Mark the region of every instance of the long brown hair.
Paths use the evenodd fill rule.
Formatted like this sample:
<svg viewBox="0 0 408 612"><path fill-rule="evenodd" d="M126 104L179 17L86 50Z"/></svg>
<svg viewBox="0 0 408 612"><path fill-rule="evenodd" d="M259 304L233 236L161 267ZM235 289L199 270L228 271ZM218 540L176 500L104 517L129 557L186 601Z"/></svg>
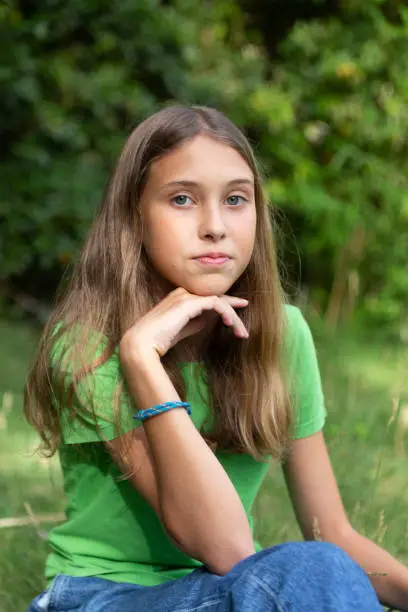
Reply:
<svg viewBox="0 0 408 612"><path fill-rule="evenodd" d="M41 435L44 450L51 455L55 453L61 440L61 417L53 400L53 395L59 395L72 421L89 411L97 423L90 383L97 367L112 357L124 333L161 298L155 276L143 248L143 231L139 202L152 162L198 134L205 134L235 149L248 164L254 175L257 218L255 247L248 267L229 292L249 299L250 308L238 311L251 335L246 342L238 342L220 323L214 331L203 359L210 392L211 428L205 432L206 440L221 449L247 453L258 459L269 453L280 459L286 446L291 421L289 396L285 380L282 356L284 320L284 297L279 277L275 244L269 208L263 194L260 174L250 144L240 130L219 111L205 107L170 106L149 117L136 128L127 140L108 185L102 205L91 227L78 260L64 289L60 290L56 307L44 329L33 365L26 381L24 406L25 416ZM172 349L164 358L165 367L181 396L185 396L183 381L177 365L177 350ZM90 401L77 410L71 401L74 390L83 378L88 380ZM122 379L112 408L115 425L120 434L119 408L121 395L127 393ZM62 336L69 339L58 359L50 361L53 348ZM103 339L104 350L95 359L96 349Z"/></svg>

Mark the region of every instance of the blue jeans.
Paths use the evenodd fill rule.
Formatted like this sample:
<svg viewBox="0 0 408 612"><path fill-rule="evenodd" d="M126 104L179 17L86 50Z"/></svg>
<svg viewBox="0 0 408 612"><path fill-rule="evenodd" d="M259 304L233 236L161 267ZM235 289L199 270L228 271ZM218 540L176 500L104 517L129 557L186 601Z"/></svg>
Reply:
<svg viewBox="0 0 408 612"><path fill-rule="evenodd" d="M287 612L291 611L336 612L358 611L363 612L376 612L382 609L370 581L362 569L342 550L331 544L319 542L299 542L284 544L266 549L247 558L235 565L229 573L223 576L218 576L200 568L183 578L156 586L148 587L124 583L116 583L105 579L59 575L55 579L51 588L34 599L28 612L228 612Z"/></svg>

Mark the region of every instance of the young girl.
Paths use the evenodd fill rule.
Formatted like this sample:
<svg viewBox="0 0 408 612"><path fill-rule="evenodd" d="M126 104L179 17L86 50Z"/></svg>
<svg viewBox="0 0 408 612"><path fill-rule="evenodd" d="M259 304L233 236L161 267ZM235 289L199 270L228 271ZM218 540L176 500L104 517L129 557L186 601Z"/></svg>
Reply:
<svg viewBox="0 0 408 612"><path fill-rule="evenodd" d="M373 612L381 609L379 601L408 610L408 570L375 544L355 532L346 518L322 435L325 412L314 346L309 329L299 310L285 305L279 279L271 225L256 163L246 137L224 115L210 108L178 106L164 109L139 125L126 143L71 280L46 327L26 387L25 412L51 454L59 451L67 496L66 522L52 529L49 538L51 549L46 566L47 589L33 600L29 611L223 611L356 610ZM294 508L306 542L288 543L261 551L253 539L251 508L272 459L281 460ZM323 542L310 541L317 523ZM387 573L380 576L367 577L370 571ZM274 521L273 498L270 513Z"/></svg>

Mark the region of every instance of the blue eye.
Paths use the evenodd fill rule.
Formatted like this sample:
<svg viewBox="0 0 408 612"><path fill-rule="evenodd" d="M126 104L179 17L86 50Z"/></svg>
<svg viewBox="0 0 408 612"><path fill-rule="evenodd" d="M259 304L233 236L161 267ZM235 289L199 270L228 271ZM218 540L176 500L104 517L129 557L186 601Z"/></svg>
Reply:
<svg viewBox="0 0 408 612"><path fill-rule="evenodd" d="M190 200L190 199L187 195L183 194L179 194L171 199L171 202L175 204L178 206L182 207L189 203L188 200Z"/></svg>
<svg viewBox="0 0 408 612"><path fill-rule="evenodd" d="M227 202L229 205L236 206L242 203L248 201L243 196L237 195L232 195L227 198Z"/></svg>

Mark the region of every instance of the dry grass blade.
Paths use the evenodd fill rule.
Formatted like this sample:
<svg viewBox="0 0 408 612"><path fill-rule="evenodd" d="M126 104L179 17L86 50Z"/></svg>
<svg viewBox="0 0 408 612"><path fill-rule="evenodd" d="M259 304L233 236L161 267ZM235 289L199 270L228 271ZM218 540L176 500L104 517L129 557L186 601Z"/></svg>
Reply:
<svg viewBox="0 0 408 612"><path fill-rule="evenodd" d="M313 525L312 529L313 533L313 537L315 541L322 542L323 540L321 534L317 517L314 517L313 521Z"/></svg>
<svg viewBox="0 0 408 612"><path fill-rule="evenodd" d="M14 396L12 392L7 391L3 393L2 404L0 412L0 429L7 429L7 415L11 410L13 406L14 400Z"/></svg>
<svg viewBox="0 0 408 612"><path fill-rule="evenodd" d="M29 515L24 517L13 517L0 519L0 529L9 528L21 527L22 526L33 525L33 520ZM54 523L61 522L65 520L65 513L60 512L56 513L37 514L35 517L36 525L39 525L45 523Z"/></svg>

